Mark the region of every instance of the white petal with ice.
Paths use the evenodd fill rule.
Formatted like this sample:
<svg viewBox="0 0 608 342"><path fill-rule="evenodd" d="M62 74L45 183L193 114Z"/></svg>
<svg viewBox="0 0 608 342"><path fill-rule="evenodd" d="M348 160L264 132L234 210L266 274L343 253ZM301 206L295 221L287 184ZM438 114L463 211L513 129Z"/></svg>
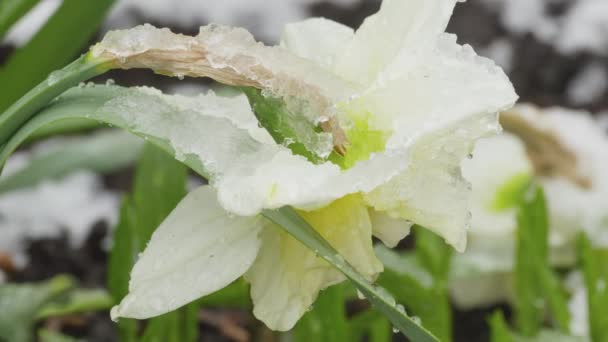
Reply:
<svg viewBox="0 0 608 342"><path fill-rule="evenodd" d="M331 70L335 64L335 60L344 50L344 46L352 40L354 36L354 32L351 28L336 22L323 18L312 18L303 21L286 25L281 40L281 46L287 49L291 52L301 57L313 61L322 66Z"/></svg>
<svg viewBox="0 0 608 342"><path fill-rule="evenodd" d="M260 217L242 217L231 215L218 205L214 188L207 186L202 186L187 195L154 233L148 245L132 270L128 295L111 312L113 318L126 317L143 319L169 312L203 296L216 291L226 286L246 272L254 261L260 246L259 233L262 225Z"/></svg>
<svg viewBox="0 0 608 342"><path fill-rule="evenodd" d="M236 214L246 216L257 214L264 208L276 208L287 205L310 209L319 207L350 193L370 191L391 178L407 167L405 161L408 151L403 149L389 149L343 172L338 166L328 162L318 165L313 164L303 157L292 154L286 147L268 142L267 133L251 121L254 116L245 97L241 95L231 98L226 98L210 93L193 98L167 96L152 88L134 88L120 92L91 116L102 116L125 124L138 133L167 140L173 148L178 159L194 157L201 161L218 192L218 198L223 207Z"/></svg>
<svg viewBox="0 0 608 342"><path fill-rule="evenodd" d="M334 67L337 74L351 81L366 85L374 81L381 72L394 60L397 55L407 51L411 53L418 54L434 44L438 35L445 30L455 4L457 0L442 0L438 1L420 0L384 0L379 12L367 18L357 31L354 39L344 47L344 53L337 59Z"/></svg>
<svg viewBox="0 0 608 342"><path fill-rule="evenodd" d="M314 302L320 290L344 280L344 276L329 264L277 226L270 225L263 233L262 244L259 255L246 277L251 284L251 294L254 305L254 315L272 329L285 331L291 329L297 321L309 308ZM301 212L302 216L352 265L367 278L371 280L382 270L382 265L374 254L371 237L372 229L366 206L359 195L352 195L341 199L322 209L310 212Z"/></svg>
<svg viewBox="0 0 608 342"><path fill-rule="evenodd" d="M369 215L372 223L373 235L379 239L388 247L393 248L404 238L409 234L413 223L409 221L399 218L394 218L383 212L379 212L370 208L369 211Z"/></svg>

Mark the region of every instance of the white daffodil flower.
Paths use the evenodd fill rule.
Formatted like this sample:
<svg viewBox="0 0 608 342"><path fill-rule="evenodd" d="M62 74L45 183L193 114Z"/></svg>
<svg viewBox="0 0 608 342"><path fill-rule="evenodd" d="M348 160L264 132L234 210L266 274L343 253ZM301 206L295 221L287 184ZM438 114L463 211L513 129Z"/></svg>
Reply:
<svg viewBox="0 0 608 342"><path fill-rule="evenodd" d="M598 245L608 246L608 183L604 177L608 172L608 136L588 113L558 108L540 110L530 105L518 105L502 117L503 126L510 132L498 136L481 139L476 143L473 160L465 160L462 165L464 177L471 181L473 192L472 221L468 236L469 244L466 253L455 256L454 265L457 272L451 284L452 294L456 304L464 308L469 308L509 299L511 294L509 277L513 269L515 245L516 218L515 195L533 178L543 186L547 203L550 229L549 233L550 261L555 266L569 266L575 262L575 237L580 230L586 231Z"/></svg>
<svg viewBox="0 0 608 342"><path fill-rule="evenodd" d="M517 100L511 84L500 68L487 59L477 56L469 46L457 45L455 35L443 33L457 0L385 0L378 13L368 18L357 31L327 19L315 18L286 26L280 46L266 46L255 41L247 31L214 25L203 27L196 37L173 34L168 30L145 25L129 30L111 32L90 51L93 56L123 68L150 68L160 73L177 76L210 77L225 84L245 87L245 94L227 98L210 93L196 97L169 96L148 88L131 89L109 101L100 110L106 117L113 116L139 134L169 142L178 158L201 164L211 183L190 193L159 227L132 271L129 294L112 311L112 317L145 318L165 313L227 285L242 275L250 282L255 315L274 330L289 330L312 304L320 290L345 279L341 274L289 235L258 215L262 210L291 205L362 274L372 280L383 269L372 250L372 234L391 247L408 234L412 221L433 230L460 251L464 250L469 216L470 185L460 174L460 161L468 155L476 139L498 131L497 112L508 108ZM264 122L268 107L283 111L274 121ZM290 129L289 140L279 137Z"/></svg>

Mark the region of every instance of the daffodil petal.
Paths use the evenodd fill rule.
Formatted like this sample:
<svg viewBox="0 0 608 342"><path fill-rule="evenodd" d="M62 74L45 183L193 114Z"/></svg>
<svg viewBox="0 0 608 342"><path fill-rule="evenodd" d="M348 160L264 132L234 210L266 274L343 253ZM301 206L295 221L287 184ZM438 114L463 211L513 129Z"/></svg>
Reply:
<svg viewBox="0 0 608 342"><path fill-rule="evenodd" d="M344 280L344 276L306 247L278 227L270 224L262 234L262 246L257 259L246 275L246 279L251 283L251 294L254 305L254 315L272 329L283 331L291 329L297 321L313 304L320 290ZM301 214L342 256L367 278L372 279L383 269L382 265L375 256L372 246L371 233L371 223L364 203L358 195L352 195L336 201L322 209Z"/></svg>
<svg viewBox="0 0 608 342"><path fill-rule="evenodd" d="M396 247L398 243L410 233L413 222L405 220L401 218L394 218L383 212L379 212L370 208L369 213L372 224L373 231L373 235L382 241L387 247L391 248Z"/></svg>
<svg viewBox="0 0 608 342"><path fill-rule="evenodd" d="M286 25L281 39L281 46L282 46L298 56L311 60L324 67L331 70L335 62L335 58L343 52L344 46L352 40L354 36L354 32L352 28L324 18L311 18L300 22L292 23Z"/></svg>
<svg viewBox="0 0 608 342"><path fill-rule="evenodd" d="M376 78L399 53L412 54L419 54L435 42L438 35L444 31L452 13L456 0L384 0L378 13L368 17L357 31L353 40L344 48L344 52L337 59L334 67L337 74L346 79L361 84L371 84Z"/></svg>
<svg viewBox="0 0 608 342"><path fill-rule="evenodd" d="M203 167L213 186L218 189L218 199L224 208L237 215L250 216L257 214L264 208L277 208L288 205L304 209L319 208L347 194L370 191L407 168L407 163L400 162L406 159L409 151L401 149L389 149L373 156L344 171L330 161L317 165L310 162L303 157L295 155L286 147L272 142L267 132L258 126L244 95L229 98L218 96L211 92L194 97L163 95L160 91L150 88L135 88L125 89L116 87L116 95L89 116L93 119L99 117L128 126L135 133L164 140L173 148L176 158L180 160L198 160Z"/></svg>
<svg viewBox="0 0 608 342"><path fill-rule="evenodd" d="M454 36L443 34L437 42L434 56L428 56L428 63L412 70L404 70L401 77L392 80L355 100L350 106L357 106L375 114L378 127L392 127L395 132L386 144L388 148L401 145L410 147L409 168L391 181L368 194L367 199L376 210L387 210L394 216L405 218L430 229L441 235L459 251L466 247L466 228L469 224L470 210L470 186L460 173L460 163L471 151L476 140L499 130L497 112L509 108L517 98L510 83L500 68L487 59L479 57L468 47L457 46Z"/></svg>
<svg viewBox="0 0 608 342"><path fill-rule="evenodd" d="M126 317L142 319L160 315L178 308L194 300L223 288L246 272L255 260L260 244L259 234L262 222L260 217L240 217L229 214L218 205L214 188L203 185L186 196L154 233L149 243L132 270L128 294L111 312L112 318Z"/></svg>

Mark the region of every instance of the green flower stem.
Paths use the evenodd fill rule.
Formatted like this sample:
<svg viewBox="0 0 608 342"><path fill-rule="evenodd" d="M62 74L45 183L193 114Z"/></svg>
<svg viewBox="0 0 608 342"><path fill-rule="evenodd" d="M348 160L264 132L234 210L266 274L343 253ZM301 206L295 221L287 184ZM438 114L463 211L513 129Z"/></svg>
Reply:
<svg viewBox="0 0 608 342"><path fill-rule="evenodd" d="M87 54L82 56L62 69L51 73L47 78L21 98L0 115L0 145L4 145L7 141L18 129L41 109L47 105L55 98L68 89L79 83L106 72L111 69L111 63L105 60L96 59Z"/></svg>

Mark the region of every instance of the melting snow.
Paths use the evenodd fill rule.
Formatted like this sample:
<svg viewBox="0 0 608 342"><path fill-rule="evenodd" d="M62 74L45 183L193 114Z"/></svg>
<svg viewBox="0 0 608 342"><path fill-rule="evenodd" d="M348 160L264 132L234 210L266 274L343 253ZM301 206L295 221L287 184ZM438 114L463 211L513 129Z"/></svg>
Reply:
<svg viewBox="0 0 608 342"><path fill-rule="evenodd" d="M567 90L567 95L569 100L576 105L584 105L592 103L605 93L608 88L608 78L607 71L604 67L604 65L596 62L589 64L583 68L569 84Z"/></svg>
<svg viewBox="0 0 608 342"><path fill-rule="evenodd" d="M575 0L567 1L566 8L563 13L551 14L549 8L556 5L556 0L482 0L488 7L499 14L502 24L510 31L517 34L532 33L537 39L554 46L563 53L574 53L580 51L590 51L602 54L608 54L608 4L607 0Z"/></svg>
<svg viewBox="0 0 608 342"><path fill-rule="evenodd" d="M17 267L24 267L27 261L24 251L25 243L27 239L55 237L65 231L70 239L70 243L75 247L81 246L95 222L104 221L113 226L116 222L119 203L119 199L117 194L104 190L100 177L89 171L78 171L59 180L43 182L36 186L0 195L0 252L7 253L12 257ZM7 164L5 171L6 175L16 172L28 163L32 152L19 152L12 157ZM44 143L36 148L34 153L39 154L53 144Z"/></svg>

